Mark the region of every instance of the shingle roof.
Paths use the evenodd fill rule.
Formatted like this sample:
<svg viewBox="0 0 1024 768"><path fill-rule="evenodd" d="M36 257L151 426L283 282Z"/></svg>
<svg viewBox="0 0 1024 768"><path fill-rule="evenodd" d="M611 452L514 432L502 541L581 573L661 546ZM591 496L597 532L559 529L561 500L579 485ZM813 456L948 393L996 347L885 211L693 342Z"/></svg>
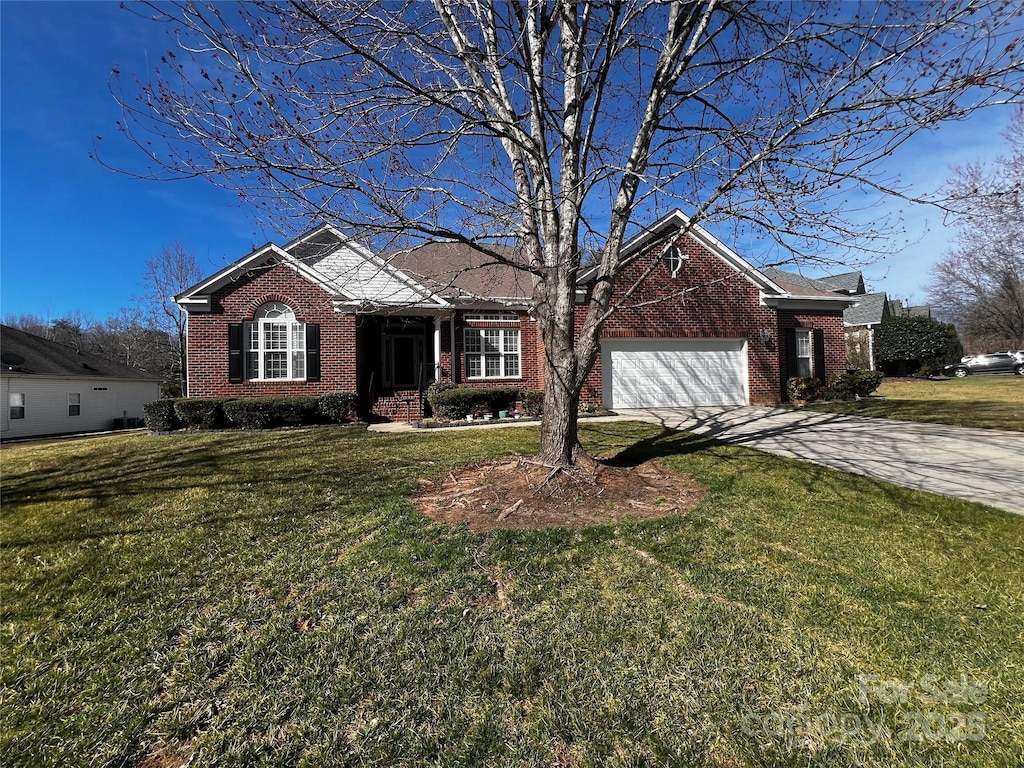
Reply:
<svg viewBox="0 0 1024 768"><path fill-rule="evenodd" d="M864 285L861 271L857 271L836 275L817 278L810 278L774 267L767 267L760 270L775 282L782 280L790 283L827 292L835 292L853 295L860 295L864 293Z"/></svg>
<svg viewBox="0 0 1024 768"><path fill-rule="evenodd" d="M825 290L850 294L855 295L863 295L866 291L862 274L859 270L838 275L826 276L816 279L816 282Z"/></svg>
<svg viewBox="0 0 1024 768"><path fill-rule="evenodd" d="M4 325L0 325L0 372L24 375L78 376L92 378L108 378L160 380L150 374L90 353L80 352L73 347L56 342Z"/></svg>
<svg viewBox="0 0 1024 768"><path fill-rule="evenodd" d="M857 306L848 308L844 313L844 322L849 325L873 325L879 323L889 314L887 296L883 291L878 293L866 294L857 297L859 302Z"/></svg>
<svg viewBox="0 0 1024 768"><path fill-rule="evenodd" d="M410 277L448 299L497 299L528 300L533 294L532 280L529 273L505 264L495 263L493 259L482 251L464 243L448 242L433 242L410 249L394 252L381 257ZM512 261L518 261L520 256L513 247L489 243L485 247Z"/></svg>
<svg viewBox="0 0 1024 768"><path fill-rule="evenodd" d="M786 291L799 296L836 296L836 293L823 287L818 280L804 277L805 276L770 267L760 271Z"/></svg>
<svg viewBox="0 0 1024 768"><path fill-rule="evenodd" d="M798 274L786 271L773 267L765 267L760 270L764 275L777 284L783 282L787 283L791 286L803 289L808 289L823 290L816 281Z"/></svg>
<svg viewBox="0 0 1024 768"><path fill-rule="evenodd" d="M783 279L773 279L773 281L790 294L803 297L814 296L839 298L835 292L824 290L812 285L806 285L802 283L796 283Z"/></svg>

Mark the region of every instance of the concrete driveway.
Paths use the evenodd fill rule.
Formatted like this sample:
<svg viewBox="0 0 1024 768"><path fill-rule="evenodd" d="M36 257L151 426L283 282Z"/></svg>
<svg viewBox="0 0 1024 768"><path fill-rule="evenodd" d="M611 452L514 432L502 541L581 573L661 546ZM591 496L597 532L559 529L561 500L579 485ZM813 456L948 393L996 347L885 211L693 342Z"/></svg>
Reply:
<svg viewBox="0 0 1024 768"><path fill-rule="evenodd" d="M978 502L1019 514L1024 514L1024 433L1019 433L846 416L780 408L739 407L733 408L630 409L618 411L622 416L700 434L784 456L799 459L912 488Z"/></svg>

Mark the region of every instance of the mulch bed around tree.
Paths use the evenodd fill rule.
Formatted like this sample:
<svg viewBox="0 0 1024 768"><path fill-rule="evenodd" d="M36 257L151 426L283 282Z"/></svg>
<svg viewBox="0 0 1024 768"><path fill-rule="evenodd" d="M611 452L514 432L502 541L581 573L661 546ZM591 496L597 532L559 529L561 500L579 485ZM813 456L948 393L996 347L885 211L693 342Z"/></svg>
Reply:
<svg viewBox="0 0 1024 768"><path fill-rule="evenodd" d="M598 462L592 468L562 472L524 457L516 457L497 462L477 464L456 470L437 482L424 481L425 487L412 500L423 514L440 523L451 525L466 523L471 531L485 532L495 529L531 529L551 527L577 528L626 520L643 520L684 513L699 503L706 489L687 476L676 473L653 461L634 467L620 467Z"/></svg>

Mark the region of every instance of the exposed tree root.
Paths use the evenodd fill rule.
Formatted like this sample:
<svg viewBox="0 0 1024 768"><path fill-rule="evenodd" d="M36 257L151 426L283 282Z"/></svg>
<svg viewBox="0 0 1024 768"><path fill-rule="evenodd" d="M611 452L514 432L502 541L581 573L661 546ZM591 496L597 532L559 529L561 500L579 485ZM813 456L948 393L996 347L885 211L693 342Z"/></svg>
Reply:
<svg viewBox="0 0 1024 768"><path fill-rule="evenodd" d="M631 519L646 519L684 513L701 500L705 489L688 477L673 472L652 461L634 468L612 466L591 460L590 465L569 467L549 464L534 457L515 457L501 462L470 466L449 473L448 477L424 488L414 499L420 510L433 519L448 524L466 523L474 531L485 531L496 528L580 527Z"/></svg>

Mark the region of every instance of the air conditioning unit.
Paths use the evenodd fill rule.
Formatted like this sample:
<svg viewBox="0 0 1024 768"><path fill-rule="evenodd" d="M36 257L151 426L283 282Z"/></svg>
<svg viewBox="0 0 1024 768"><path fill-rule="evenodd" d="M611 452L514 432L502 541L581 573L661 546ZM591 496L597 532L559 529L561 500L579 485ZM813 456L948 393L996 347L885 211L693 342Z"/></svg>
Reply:
<svg viewBox="0 0 1024 768"><path fill-rule="evenodd" d="M114 424L113 428L116 430L121 429L133 429L138 427L140 420L136 417L118 417L113 420Z"/></svg>

